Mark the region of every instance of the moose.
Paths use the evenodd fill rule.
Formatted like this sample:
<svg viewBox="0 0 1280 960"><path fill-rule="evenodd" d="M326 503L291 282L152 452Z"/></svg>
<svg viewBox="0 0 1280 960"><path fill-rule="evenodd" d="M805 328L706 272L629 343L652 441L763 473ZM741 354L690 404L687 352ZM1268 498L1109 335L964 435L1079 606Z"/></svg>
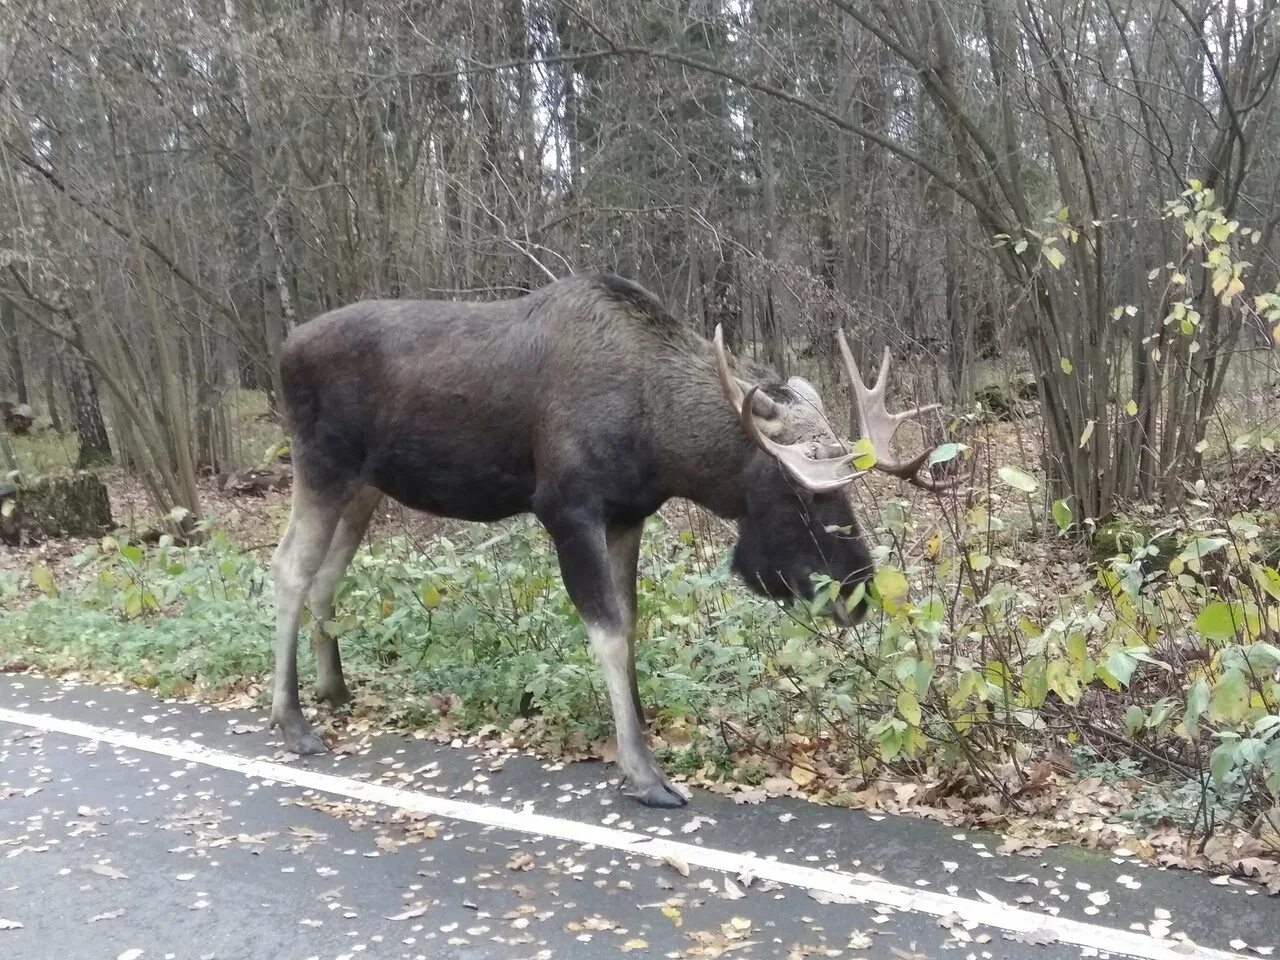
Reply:
<svg viewBox="0 0 1280 960"><path fill-rule="evenodd" d="M765 366L730 359L719 326L711 343L686 328L646 289L612 274L574 275L506 301L367 300L324 313L290 333L281 355L282 409L292 433L294 489L290 521L273 558L277 619L271 726L281 729L286 750L305 755L327 751L300 709L297 669L298 633L304 602L312 609L318 699L335 706L349 699L336 640L325 633L336 586L360 544L371 516L385 495L412 509L466 521L491 522L531 512L550 533L565 588L582 620L605 681L617 738L617 762L624 792L651 807L676 807L686 802L648 750L635 666L637 565L643 522L671 498L683 498L738 524L731 569L756 593L780 602L815 598L815 573L840 584L829 614L844 626L864 617L867 600L856 587L873 575L873 564L845 490L861 474L831 428L816 389L801 377L782 380ZM903 462L890 460L890 443L900 423L933 408L887 412L888 350L875 385L865 386L842 331L838 342L858 403L860 427L878 454L875 467L926 489L942 490L956 483L923 474L930 451Z"/></svg>

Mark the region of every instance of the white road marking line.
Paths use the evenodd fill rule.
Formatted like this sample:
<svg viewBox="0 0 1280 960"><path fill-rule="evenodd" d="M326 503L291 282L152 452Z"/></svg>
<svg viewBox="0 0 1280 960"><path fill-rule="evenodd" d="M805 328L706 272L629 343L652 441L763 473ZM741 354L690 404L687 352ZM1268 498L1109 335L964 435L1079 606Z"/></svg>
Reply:
<svg viewBox="0 0 1280 960"><path fill-rule="evenodd" d="M0 708L0 722L94 741L221 769L246 776L396 808L531 835L544 836L659 860L670 856L695 866L733 875L746 874L792 887L938 917L954 917L996 929L1046 938L1052 941L1145 960L1245 960L1240 954L1158 939L1134 932L1026 911L1003 902L993 903L900 886L871 875L831 871L665 839L541 814L504 809L345 778L275 762L243 757L193 742L154 737L88 723Z"/></svg>

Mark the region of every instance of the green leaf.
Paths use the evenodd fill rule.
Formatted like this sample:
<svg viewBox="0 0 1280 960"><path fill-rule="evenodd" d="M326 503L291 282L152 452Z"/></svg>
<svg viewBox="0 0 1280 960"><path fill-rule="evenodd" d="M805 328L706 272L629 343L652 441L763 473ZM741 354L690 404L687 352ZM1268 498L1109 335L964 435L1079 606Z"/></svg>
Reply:
<svg viewBox="0 0 1280 960"><path fill-rule="evenodd" d="M1126 731L1130 736L1134 736L1142 730L1146 722L1146 717L1142 708L1136 705L1131 705L1127 710L1124 717L1124 722Z"/></svg>
<svg viewBox="0 0 1280 960"><path fill-rule="evenodd" d="M1135 399L1130 398L1127 402L1125 406L1126 413L1130 416L1136 416L1138 412L1138 405Z"/></svg>
<svg viewBox="0 0 1280 960"><path fill-rule="evenodd" d="M1216 784L1221 787L1225 781L1226 776L1234 766L1239 746L1238 742L1224 742L1213 750L1210 759L1210 771Z"/></svg>
<svg viewBox="0 0 1280 960"><path fill-rule="evenodd" d="M1199 719L1207 711L1210 701L1210 688L1204 679L1197 681L1189 690L1187 696L1187 704L1184 719L1184 726L1188 737L1193 739L1197 736Z"/></svg>
<svg viewBox="0 0 1280 960"><path fill-rule="evenodd" d="M1221 601L1216 601L1207 605L1195 619L1195 628L1206 640L1224 642L1232 640L1236 637L1237 631L1244 619L1241 611L1232 604Z"/></svg>
<svg viewBox="0 0 1280 960"><path fill-rule="evenodd" d="M960 444L952 442L940 445L933 450L928 460L928 465L931 466L953 460L960 454L962 448Z"/></svg>
<svg viewBox="0 0 1280 960"><path fill-rule="evenodd" d="M1071 528L1073 520L1073 516L1070 508L1065 500L1055 500L1052 506L1052 515L1054 520L1061 532L1065 533Z"/></svg>
<svg viewBox="0 0 1280 960"><path fill-rule="evenodd" d="M1055 270L1060 268L1065 261L1065 255L1055 247L1047 246L1043 246L1041 252L1045 258Z"/></svg>
<svg viewBox="0 0 1280 960"><path fill-rule="evenodd" d="M1000 479L1013 488L1026 493L1034 493L1039 487L1039 483L1036 478L1016 466L1007 465L999 468L997 472Z"/></svg>
<svg viewBox="0 0 1280 960"><path fill-rule="evenodd" d="M440 591L434 584L427 582L422 585L419 597L425 609L430 610L434 610L438 608L441 602L442 597Z"/></svg>
<svg viewBox="0 0 1280 960"><path fill-rule="evenodd" d="M1249 691L1247 680L1241 671L1233 669L1225 672L1221 678L1213 685L1210 700L1209 715L1215 722L1236 723L1244 719L1248 709Z"/></svg>
<svg viewBox="0 0 1280 960"><path fill-rule="evenodd" d="M1209 232L1212 238L1219 243L1225 243L1229 238L1234 230L1236 225L1234 221L1229 222L1221 222L1216 224L1210 228Z"/></svg>
<svg viewBox="0 0 1280 960"><path fill-rule="evenodd" d="M1060 366L1064 374L1071 375L1074 369L1072 362L1067 357L1062 357L1060 360Z"/></svg>
<svg viewBox="0 0 1280 960"><path fill-rule="evenodd" d="M1131 651L1117 646L1106 659L1105 669L1107 674L1121 687L1127 687L1139 661L1137 657L1133 656Z"/></svg>

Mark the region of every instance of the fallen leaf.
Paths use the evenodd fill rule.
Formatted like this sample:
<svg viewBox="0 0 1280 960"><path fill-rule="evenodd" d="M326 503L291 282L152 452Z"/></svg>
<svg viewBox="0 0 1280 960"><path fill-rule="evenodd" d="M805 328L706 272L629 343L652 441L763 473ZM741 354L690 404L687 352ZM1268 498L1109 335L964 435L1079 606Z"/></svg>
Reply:
<svg viewBox="0 0 1280 960"><path fill-rule="evenodd" d="M408 908L404 911L396 915L386 917L385 919L393 921L402 921L416 918L421 916L427 912L429 905L424 902L419 902Z"/></svg>
<svg viewBox="0 0 1280 960"><path fill-rule="evenodd" d="M816 779L816 775L814 771L807 767L799 765L793 765L790 772L790 779L798 786L802 788L809 785Z"/></svg>
<svg viewBox="0 0 1280 960"><path fill-rule="evenodd" d="M19 922L2 918L0 918L0 931L19 929L23 928L23 924Z"/></svg>
<svg viewBox="0 0 1280 960"><path fill-rule="evenodd" d="M685 861L673 855L668 855L663 857L663 862L669 865L684 877L689 877L689 867Z"/></svg>
<svg viewBox="0 0 1280 960"><path fill-rule="evenodd" d="M858 902L853 898L843 895L821 890L811 889L807 891L809 897L819 904L827 905L836 904L852 904Z"/></svg>
<svg viewBox="0 0 1280 960"><path fill-rule="evenodd" d="M105 864L95 863L86 868L92 872L110 879L125 880L129 879L127 874L120 870L112 866Z"/></svg>
<svg viewBox="0 0 1280 960"><path fill-rule="evenodd" d="M106 920L116 919L124 914L125 910L122 908L116 910L95 915L85 922L90 924Z"/></svg>
<svg viewBox="0 0 1280 960"><path fill-rule="evenodd" d="M745 894L733 881L726 877L723 880L723 886L724 890L723 897L726 899L735 900L744 898Z"/></svg>

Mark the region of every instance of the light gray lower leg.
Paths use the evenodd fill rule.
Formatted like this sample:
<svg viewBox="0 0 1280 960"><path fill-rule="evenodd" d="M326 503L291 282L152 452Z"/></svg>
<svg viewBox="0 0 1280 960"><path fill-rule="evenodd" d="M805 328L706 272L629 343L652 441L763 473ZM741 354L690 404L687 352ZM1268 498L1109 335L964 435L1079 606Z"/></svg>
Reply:
<svg viewBox="0 0 1280 960"><path fill-rule="evenodd" d="M607 545L612 579L616 595L619 599L623 616L629 654L627 672L634 710L642 728L645 723L644 711L639 692L635 661L637 618L637 576L639 551L643 525L633 527L609 529L607 536Z"/></svg>
<svg viewBox="0 0 1280 960"><path fill-rule="evenodd" d="M299 699L297 661L297 636L304 602L312 580L324 560L342 509L342 504L320 498L300 485L296 490L288 528L273 558L276 604L276 650L271 723L282 730L286 749L301 754L319 753L326 749L325 744L312 731L302 712Z"/></svg>
<svg viewBox="0 0 1280 960"><path fill-rule="evenodd" d="M381 493L371 488L365 488L348 504L337 525L323 562L313 578L308 594L308 603L313 619L311 641L317 668L316 698L335 707L350 701L350 693L345 682L337 639L326 632L323 625L333 617L335 590L360 545L372 514L381 499Z"/></svg>
<svg viewBox="0 0 1280 960"><path fill-rule="evenodd" d="M686 799L670 782L658 766L647 745L643 721L636 710L634 662L627 637L622 630L587 623L587 632L602 670L616 728L619 767L623 773L626 791L649 806L672 807L683 805Z"/></svg>

